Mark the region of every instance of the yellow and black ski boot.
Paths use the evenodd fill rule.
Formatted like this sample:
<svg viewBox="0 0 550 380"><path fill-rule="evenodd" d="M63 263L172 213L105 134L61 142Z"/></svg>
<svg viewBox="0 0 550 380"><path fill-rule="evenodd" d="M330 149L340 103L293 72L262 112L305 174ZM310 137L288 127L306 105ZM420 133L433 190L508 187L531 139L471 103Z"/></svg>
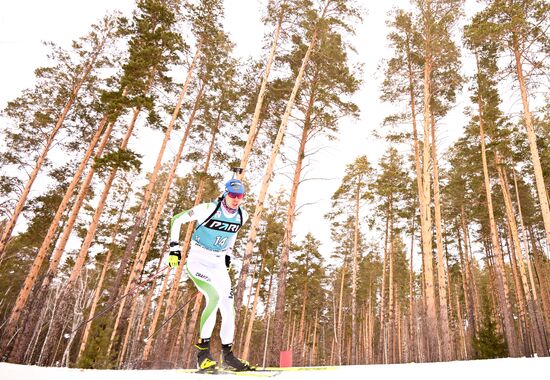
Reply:
<svg viewBox="0 0 550 380"><path fill-rule="evenodd" d="M210 348L210 339L199 339L198 343L194 346L198 349L197 358L197 367L200 372L217 372L218 370L217 362L213 359L210 353L209 346Z"/></svg>
<svg viewBox="0 0 550 380"><path fill-rule="evenodd" d="M228 369L228 370L240 372L241 371L254 371L256 368L250 365L250 363L245 360L237 358L232 351L232 344L222 344L223 362L224 367Z"/></svg>

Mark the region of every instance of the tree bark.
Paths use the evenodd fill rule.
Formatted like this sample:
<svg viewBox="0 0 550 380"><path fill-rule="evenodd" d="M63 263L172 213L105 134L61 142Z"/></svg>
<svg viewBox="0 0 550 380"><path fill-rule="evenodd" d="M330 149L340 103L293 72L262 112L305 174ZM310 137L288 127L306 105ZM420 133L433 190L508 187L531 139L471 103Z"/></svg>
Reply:
<svg viewBox="0 0 550 380"><path fill-rule="evenodd" d="M416 120L416 106L414 88L414 73L412 67L412 63L410 45L410 41L407 41L407 61L409 85L410 108L412 116L413 138L414 151L419 203L422 250L423 287L424 303L427 311L428 325L433 326L437 326L437 315L435 309L435 295L433 281L432 242L430 199L430 189L429 166L430 150L429 137L430 97L429 85L431 73L431 61L426 59L424 65L424 132L423 159L422 164L420 158L419 144ZM437 329L432 328L428 330L427 339L429 343L428 347L429 351L428 356L429 360L437 360L437 346L438 344ZM425 55L429 55L428 50Z"/></svg>
<svg viewBox="0 0 550 380"><path fill-rule="evenodd" d="M442 225L441 214L441 207L439 185L439 173L437 153L437 144L435 131L436 127L435 119L433 113L430 114L431 125L432 147L432 155L434 190L434 222L436 230L436 238L438 273L439 316L441 332L440 338L443 344L442 351L442 355L441 360L448 361L452 359L451 335L450 331L448 311L447 292L447 281L446 268L443 250Z"/></svg>

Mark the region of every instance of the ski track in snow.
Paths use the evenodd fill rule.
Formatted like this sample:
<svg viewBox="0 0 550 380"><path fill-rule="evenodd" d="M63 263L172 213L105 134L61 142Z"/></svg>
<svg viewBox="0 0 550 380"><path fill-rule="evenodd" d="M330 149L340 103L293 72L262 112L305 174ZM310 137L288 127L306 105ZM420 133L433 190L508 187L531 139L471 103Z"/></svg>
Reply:
<svg viewBox="0 0 550 380"><path fill-rule="evenodd" d="M427 380L475 380L479 379L488 380L493 379L504 380L509 379L520 380L548 378L550 370L550 357L543 358L511 358L487 360L465 361L457 361L442 363L416 363L385 365L370 365L344 366L323 370L289 370L269 375L281 380L294 379L306 380L311 379L319 380L324 379L351 380L357 379L412 380L416 379ZM221 374L216 375L189 373L177 369L165 370L100 370L29 366L6 363L0 363L0 380L7 380L114 380L178 380L230 378L259 378L252 371L243 375Z"/></svg>

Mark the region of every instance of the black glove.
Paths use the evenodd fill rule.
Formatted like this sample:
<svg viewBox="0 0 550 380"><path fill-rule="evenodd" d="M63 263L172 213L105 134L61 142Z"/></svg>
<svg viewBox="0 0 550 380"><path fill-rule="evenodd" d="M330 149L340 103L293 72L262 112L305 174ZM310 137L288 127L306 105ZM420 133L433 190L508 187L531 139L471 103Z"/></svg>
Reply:
<svg viewBox="0 0 550 380"><path fill-rule="evenodd" d="M170 242L170 252L168 258L168 263L171 268L175 268L178 267L181 260L181 249L178 242Z"/></svg>
<svg viewBox="0 0 550 380"><path fill-rule="evenodd" d="M231 266L231 257L229 255L225 255L225 264L228 271L230 270Z"/></svg>

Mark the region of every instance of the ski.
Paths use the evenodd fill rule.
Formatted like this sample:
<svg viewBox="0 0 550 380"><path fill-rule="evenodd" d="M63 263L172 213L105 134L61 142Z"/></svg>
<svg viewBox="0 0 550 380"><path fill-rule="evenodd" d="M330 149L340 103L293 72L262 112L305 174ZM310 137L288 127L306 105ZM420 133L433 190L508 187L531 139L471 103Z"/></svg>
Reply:
<svg viewBox="0 0 550 380"><path fill-rule="evenodd" d="M184 373L191 373L211 375L229 375L249 377L258 377L262 378L267 377L273 377L279 375L281 371L274 369L259 369L244 371L236 371L224 368L217 368L209 370L183 369L177 370L177 372Z"/></svg>
<svg viewBox="0 0 550 380"><path fill-rule="evenodd" d="M254 377L273 377L279 375L282 371L273 370L261 369L257 369L241 371L236 371L229 369L220 368L218 373L225 374L229 374L237 376Z"/></svg>

